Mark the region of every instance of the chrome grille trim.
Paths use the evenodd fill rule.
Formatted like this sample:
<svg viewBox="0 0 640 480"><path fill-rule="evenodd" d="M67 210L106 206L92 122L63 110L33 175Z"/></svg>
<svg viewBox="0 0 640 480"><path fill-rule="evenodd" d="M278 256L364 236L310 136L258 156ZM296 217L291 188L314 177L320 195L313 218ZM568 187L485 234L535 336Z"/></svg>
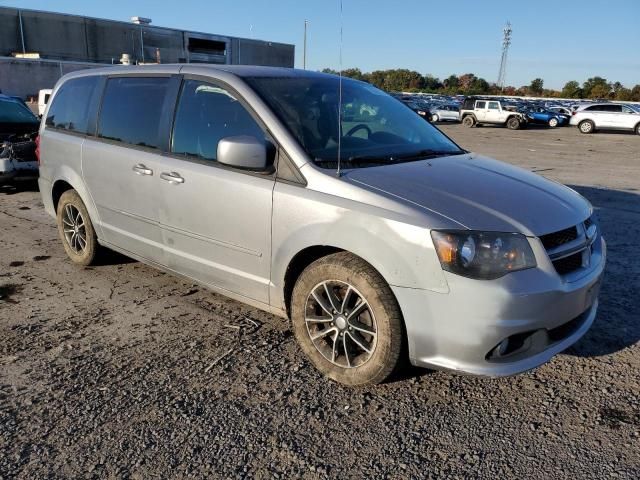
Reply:
<svg viewBox="0 0 640 480"><path fill-rule="evenodd" d="M591 217L576 225L576 226L546 235L540 237L541 241L543 237L550 238L555 235L561 235L575 227L576 234L576 238L572 240L551 248L547 248L546 251L556 270L561 275L566 275L581 268L587 268L590 264L590 259L592 251L592 246L598 236L598 229L596 224ZM580 265L571 270L566 269L566 259L582 253L582 261Z"/></svg>

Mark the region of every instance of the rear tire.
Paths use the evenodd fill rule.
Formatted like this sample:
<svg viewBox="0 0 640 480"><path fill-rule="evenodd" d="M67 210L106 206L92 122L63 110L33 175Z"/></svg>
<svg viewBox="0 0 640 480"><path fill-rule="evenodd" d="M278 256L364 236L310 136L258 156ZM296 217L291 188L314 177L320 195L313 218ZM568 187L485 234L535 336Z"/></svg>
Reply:
<svg viewBox="0 0 640 480"><path fill-rule="evenodd" d="M477 122L476 122L475 118L471 115L468 115L464 117L462 121L463 126L470 128L475 126Z"/></svg>
<svg viewBox="0 0 640 480"><path fill-rule="evenodd" d="M548 122L548 126L552 128L556 128L558 125L558 119L556 118L550 118Z"/></svg>
<svg viewBox="0 0 640 480"><path fill-rule="evenodd" d="M58 203L57 212L57 223L59 235L62 241L65 251L72 262L78 265L87 266L92 264L95 258L99 248L95 231L86 208L81 198L75 190L68 190L62 194Z"/></svg>
<svg viewBox="0 0 640 480"><path fill-rule="evenodd" d="M389 286L378 272L364 260L347 252L341 252L321 258L309 265L299 277L293 290L291 316L294 333L301 348L316 368L325 375L337 382L347 385L364 385L381 383L392 373L400 361L404 337L404 330L400 309Z"/></svg>
<svg viewBox="0 0 640 480"><path fill-rule="evenodd" d="M590 134L594 132L595 130L595 124L590 120L584 120L578 124L578 128L581 133L586 134Z"/></svg>
<svg viewBox="0 0 640 480"><path fill-rule="evenodd" d="M635 128L635 130L636 134L640 135L640 123L638 123Z"/></svg>
<svg viewBox="0 0 640 480"><path fill-rule="evenodd" d="M512 117L507 120L506 124L507 128L508 128L512 130L517 130L521 128L520 120L516 117Z"/></svg>

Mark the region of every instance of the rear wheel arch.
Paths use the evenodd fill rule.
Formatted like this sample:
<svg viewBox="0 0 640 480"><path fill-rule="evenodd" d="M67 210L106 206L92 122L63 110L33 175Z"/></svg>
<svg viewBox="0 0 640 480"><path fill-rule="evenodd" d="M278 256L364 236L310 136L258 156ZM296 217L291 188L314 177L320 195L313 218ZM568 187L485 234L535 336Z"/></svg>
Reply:
<svg viewBox="0 0 640 480"><path fill-rule="evenodd" d="M639 122L635 125L634 129L635 133L638 133L636 134L640 135L640 122Z"/></svg>
<svg viewBox="0 0 640 480"><path fill-rule="evenodd" d="M69 190L76 190L71 184L64 180L58 180L53 184L52 191L52 199L54 210L57 212L58 203L63 193Z"/></svg>

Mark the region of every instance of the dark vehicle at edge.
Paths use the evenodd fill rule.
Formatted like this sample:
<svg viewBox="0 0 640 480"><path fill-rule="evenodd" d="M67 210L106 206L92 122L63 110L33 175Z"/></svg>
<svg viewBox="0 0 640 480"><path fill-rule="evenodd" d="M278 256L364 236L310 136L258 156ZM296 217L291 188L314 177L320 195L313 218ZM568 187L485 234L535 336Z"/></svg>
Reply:
<svg viewBox="0 0 640 480"><path fill-rule="evenodd" d="M0 183L4 183L8 180L17 177L37 177L38 173L36 150L37 146L35 141L40 123L38 119L21 100L0 93Z"/></svg>

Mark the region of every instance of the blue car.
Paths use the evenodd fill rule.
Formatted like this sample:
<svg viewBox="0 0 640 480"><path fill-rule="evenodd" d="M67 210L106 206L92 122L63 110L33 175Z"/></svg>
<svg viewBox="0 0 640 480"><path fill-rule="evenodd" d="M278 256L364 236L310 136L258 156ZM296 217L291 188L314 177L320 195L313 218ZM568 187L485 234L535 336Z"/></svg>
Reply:
<svg viewBox="0 0 640 480"><path fill-rule="evenodd" d="M544 108L539 107L526 110L524 113L530 123L545 124L552 128L560 126L567 125L569 121L569 115L544 109Z"/></svg>

